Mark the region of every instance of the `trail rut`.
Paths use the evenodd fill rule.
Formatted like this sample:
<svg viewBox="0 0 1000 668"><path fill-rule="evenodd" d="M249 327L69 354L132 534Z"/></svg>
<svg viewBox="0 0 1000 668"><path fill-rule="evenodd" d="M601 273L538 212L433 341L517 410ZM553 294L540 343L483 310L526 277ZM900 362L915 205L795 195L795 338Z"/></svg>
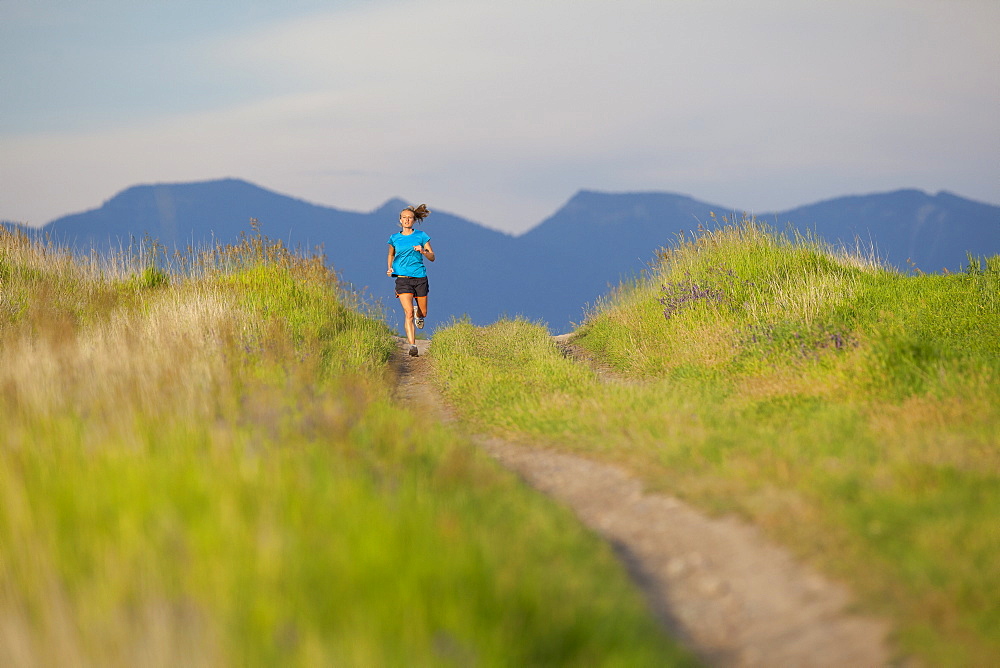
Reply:
<svg viewBox="0 0 1000 668"><path fill-rule="evenodd" d="M881 666L895 664L887 639L890 628L886 622L852 613L850 591L795 561L786 551L768 542L754 527L732 517L711 518L672 496L645 493L637 480L622 469L582 457L540 448L520 446L491 437L471 435L471 439L505 466L517 472L528 484L573 509L581 522L610 542L664 627L710 666ZM397 374L396 400L448 422L456 422L454 415L430 381L429 341L418 341L419 357L408 357L401 342L393 365Z"/></svg>

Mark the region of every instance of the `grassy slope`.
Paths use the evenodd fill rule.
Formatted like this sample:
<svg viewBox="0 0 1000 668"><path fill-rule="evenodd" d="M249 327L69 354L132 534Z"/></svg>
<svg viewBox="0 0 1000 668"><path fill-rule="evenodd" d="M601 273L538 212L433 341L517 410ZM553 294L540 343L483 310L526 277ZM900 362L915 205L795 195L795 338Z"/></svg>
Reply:
<svg viewBox="0 0 1000 668"><path fill-rule="evenodd" d="M0 665L257 665L518 665L522 664L653 665L690 663L659 631L607 548L452 432L392 405L385 365L393 345L388 328L352 309L320 261L298 258L258 237L200 255L175 259L184 271L172 276L139 262L111 276L56 250L4 233L0 241Z"/></svg>
<svg viewBox="0 0 1000 668"><path fill-rule="evenodd" d="M524 322L500 322L482 331L462 322L436 334L434 354L440 383L476 426L598 454L632 466L654 488L670 490L714 511L738 511L827 571L853 583L865 606L897 620L900 647L936 665L983 665L1000 654L1000 488L1000 274L997 270L952 276L901 276L802 239L791 241L746 220L665 251L656 276L614 294L578 333L577 340L634 381L607 385L586 368L562 357L542 327Z"/></svg>

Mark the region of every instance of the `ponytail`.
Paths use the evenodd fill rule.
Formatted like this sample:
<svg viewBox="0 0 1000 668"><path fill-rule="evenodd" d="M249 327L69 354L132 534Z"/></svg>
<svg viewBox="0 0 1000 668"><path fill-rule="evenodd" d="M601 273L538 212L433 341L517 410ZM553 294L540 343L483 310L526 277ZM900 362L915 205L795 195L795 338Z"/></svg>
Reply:
<svg viewBox="0 0 1000 668"><path fill-rule="evenodd" d="M419 222L428 216L431 212L426 206L425 204L421 204L417 207L411 206L405 208L404 211L410 211L414 214L415 222Z"/></svg>

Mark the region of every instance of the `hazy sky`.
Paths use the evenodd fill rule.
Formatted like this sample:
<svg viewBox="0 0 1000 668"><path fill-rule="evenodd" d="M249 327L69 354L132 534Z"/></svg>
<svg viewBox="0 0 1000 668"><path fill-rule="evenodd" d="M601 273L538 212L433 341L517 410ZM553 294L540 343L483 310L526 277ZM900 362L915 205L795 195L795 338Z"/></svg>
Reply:
<svg viewBox="0 0 1000 668"><path fill-rule="evenodd" d="M34 224L95 207L129 185L236 177L319 204L368 212L394 195L517 233L548 217L579 189L677 192L729 208L752 212L773 211L837 196L913 187L1000 204L1000 1L996 0L615 0L294 0L215 3L202 0L0 0L0 218Z"/></svg>

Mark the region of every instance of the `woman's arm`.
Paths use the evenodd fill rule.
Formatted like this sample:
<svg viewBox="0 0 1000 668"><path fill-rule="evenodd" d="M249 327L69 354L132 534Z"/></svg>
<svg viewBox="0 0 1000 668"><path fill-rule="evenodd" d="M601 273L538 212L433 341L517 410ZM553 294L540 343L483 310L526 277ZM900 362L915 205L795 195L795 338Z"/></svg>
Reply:
<svg viewBox="0 0 1000 668"><path fill-rule="evenodd" d="M390 244L388 247L387 266L387 274L390 275L392 274L392 266L395 254L395 250L394 246Z"/></svg>
<svg viewBox="0 0 1000 668"><path fill-rule="evenodd" d="M421 252L425 258L432 262L435 260L435 256L434 252L431 247L429 240L428 242L423 245Z"/></svg>

